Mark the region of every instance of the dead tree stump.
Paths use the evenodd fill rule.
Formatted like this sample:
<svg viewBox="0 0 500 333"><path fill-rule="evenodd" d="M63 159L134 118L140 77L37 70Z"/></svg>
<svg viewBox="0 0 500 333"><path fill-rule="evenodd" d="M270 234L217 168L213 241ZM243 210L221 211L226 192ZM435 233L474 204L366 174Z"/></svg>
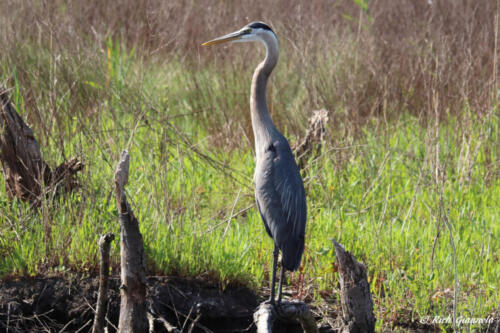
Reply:
<svg viewBox="0 0 500 333"><path fill-rule="evenodd" d="M306 304L301 302L296 302L282 301L280 304L272 305L266 302L260 305L254 315L254 322L257 327L257 333L271 333L272 331L273 324L276 320L287 321L299 321L305 333L317 333L318 329L314 317Z"/></svg>
<svg viewBox="0 0 500 333"><path fill-rule="evenodd" d="M34 136L33 132L26 124L16 111L9 98L7 89L0 85L0 156L7 192L10 198L16 197L23 201L27 201L38 206L40 203L44 185L49 190L57 189L56 194L61 188L70 191L78 186L74 175L82 169L84 165L74 157L52 170L42 157L40 147Z"/></svg>
<svg viewBox="0 0 500 333"><path fill-rule="evenodd" d="M375 318L373 312L373 304L370 292L370 287L367 278L366 267L362 263L358 262L352 254L345 250L343 246L332 239L336 253L336 259L339 275L341 303L343 320L345 325L340 332L358 333L369 332L374 332L375 324Z"/></svg>
<svg viewBox="0 0 500 333"><path fill-rule="evenodd" d="M307 129L306 134L296 145L294 151L297 161L299 168L303 169L306 161L311 155L314 151L318 151L321 147L324 137L326 130L326 125L328 122L328 111L324 109L313 111L312 116L308 119L309 124Z"/></svg>
<svg viewBox="0 0 500 333"><path fill-rule="evenodd" d="M113 233L107 233L109 234L102 235L99 240L100 257L100 272L99 289L98 293L96 309L95 318L93 326L92 333L104 333L105 322L105 318L107 310L107 305L108 301L107 299L108 283L110 260L110 249L111 243L115 237Z"/></svg>
<svg viewBox="0 0 500 333"><path fill-rule="evenodd" d="M120 228L121 278L121 284L120 291L121 299L118 331L122 333L127 332L139 333L149 332L146 303L146 263L142 237L139 230L139 225L126 199L124 188L128 181L129 167L129 157L128 152L124 150L115 171L114 177L115 185L115 192L118 208Z"/></svg>

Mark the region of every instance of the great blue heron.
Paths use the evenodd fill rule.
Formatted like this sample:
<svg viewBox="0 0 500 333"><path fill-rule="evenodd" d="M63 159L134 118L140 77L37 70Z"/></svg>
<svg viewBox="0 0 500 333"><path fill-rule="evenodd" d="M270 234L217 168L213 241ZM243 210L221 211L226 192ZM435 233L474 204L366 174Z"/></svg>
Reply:
<svg viewBox="0 0 500 333"><path fill-rule="evenodd" d="M278 303L281 302L284 269L295 271L299 267L304 248L304 238L307 212L304 187L302 179L287 139L277 130L270 116L266 100L266 87L268 79L278 60L279 52L278 40L275 34L269 26L261 22L253 22L234 32L203 43L203 45L213 45L228 42L262 42L266 49L266 57L255 69L252 80L250 102L251 117L255 141L256 159L256 166L254 176L256 202L267 233L274 239L273 264L270 301L274 305L276 276L279 249L282 253L278 298Z"/></svg>

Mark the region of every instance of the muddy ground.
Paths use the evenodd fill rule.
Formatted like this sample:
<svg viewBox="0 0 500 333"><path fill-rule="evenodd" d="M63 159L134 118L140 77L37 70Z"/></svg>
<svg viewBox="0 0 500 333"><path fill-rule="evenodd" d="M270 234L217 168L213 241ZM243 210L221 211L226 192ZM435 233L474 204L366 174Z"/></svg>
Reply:
<svg viewBox="0 0 500 333"><path fill-rule="evenodd" d="M26 278L11 278L0 280L0 332L90 332L93 324L94 312L98 289L98 277L81 278L73 275L65 276ZM259 296L246 287L227 287L224 291L216 284L207 281L174 277L148 277L148 308L154 319L154 332L167 332L162 319L183 332L255 332L253 321L253 314L257 306L267 296L265 291ZM338 314L339 305L330 300L329 309L312 307L313 314L317 315L321 333L338 332L331 327L337 327L341 324ZM108 326L109 332L115 332L118 321L120 300L119 293L120 278L111 276L109 285ZM420 325L416 323L394 323L388 327L384 325L383 332L442 332L443 327ZM277 322L272 332L303 332L298 324L288 324ZM483 331L494 332L500 325L496 323ZM443 331L452 331L450 326Z"/></svg>
<svg viewBox="0 0 500 333"><path fill-rule="evenodd" d="M9 279L0 282L0 332L87 332L91 330L98 287L98 278L43 277L45 278L31 278ZM255 332L252 317L254 311L262 299L246 287L230 287L223 291L215 285L203 281L183 279L174 277L149 277L148 282L148 305L155 318L162 318L183 331L202 332ZM118 321L119 309L119 277L114 277L110 280L109 303L107 316L110 322L108 326L110 332L115 332ZM279 324L275 327L277 332L300 332L300 326ZM167 332L160 320L155 320L155 332ZM321 328L321 332L335 332L326 326ZM198 316L198 321L192 325Z"/></svg>

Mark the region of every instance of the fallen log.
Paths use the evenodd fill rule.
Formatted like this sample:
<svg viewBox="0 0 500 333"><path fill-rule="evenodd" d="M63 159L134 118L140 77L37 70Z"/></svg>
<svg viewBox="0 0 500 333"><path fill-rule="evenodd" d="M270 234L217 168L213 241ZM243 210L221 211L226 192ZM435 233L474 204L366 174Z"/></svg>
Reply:
<svg viewBox="0 0 500 333"><path fill-rule="evenodd" d="M299 321L305 333L317 333L318 329L314 318L307 304L300 302L295 302L283 301L279 304L272 305L266 302L261 303L254 315L254 322L257 327L257 333L271 333L275 321L294 322Z"/></svg>
<svg viewBox="0 0 500 333"><path fill-rule="evenodd" d="M100 257L100 267L99 288L96 308L96 312L93 326L92 333L105 333L105 318L107 310L108 299L107 298L108 286L108 282L110 262L110 246L115 237L113 233L107 233L109 234L102 235L99 240Z"/></svg>
<svg viewBox="0 0 500 333"><path fill-rule="evenodd" d="M78 184L75 177L77 172L83 169L83 163L74 158L61 164L53 170L49 166L42 158L40 147L34 136L33 131L26 124L16 111L9 98L7 89L0 85L0 158L7 192L10 199L16 197L23 201L27 201L37 206L41 203L42 194L54 192L58 194L63 190L70 191L76 188Z"/></svg>
<svg viewBox="0 0 500 333"><path fill-rule="evenodd" d="M124 333L125 332L141 333L149 331L149 324L147 316L146 299L146 263L142 237L139 230L139 225L126 199L124 188L128 181L129 169L129 153L125 150L121 153L121 157L114 174L115 192L118 209L120 228L121 277L120 293L121 297L119 321L118 332Z"/></svg>
<svg viewBox="0 0 500 333"><path fill-rule="evenodd" d="M335 248L337 265L339 274L340 292L340 297L342 309L342 317L344 325L340 332L353 333L374 332L376 319L373 313L373 304L370 292L370 287L367 278L366 267L362 263L358 262L352 254L345 250L343 246L332 239Z"/></svg>

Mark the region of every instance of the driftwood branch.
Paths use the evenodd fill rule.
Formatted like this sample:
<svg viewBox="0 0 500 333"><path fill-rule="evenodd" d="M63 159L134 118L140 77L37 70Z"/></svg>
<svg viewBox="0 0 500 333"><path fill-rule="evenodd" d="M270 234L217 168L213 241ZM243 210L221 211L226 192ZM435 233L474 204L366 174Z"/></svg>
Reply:
<svg viewBox="0 0 500 333"><path fill-rule="evenodd" d="M121 282L120 293L121 297L119 323L118 332L147 332L149 329L146 307L146 276L145 255L143 247L142 235L140 234L138 222L133 213L126 199L124 188L128 181L129 167L129 157L128 153L125 149L122 153L114 175L115 187L115 192L118 208L120 228L121 270Z"/></svg>
<svg viewBox="0 0 500 333"><path fill-rule="evenodd" d="M278 320L288 322L292 321L294 322L299 321L305 333L317 333L318 329L314 317L306 304L301 302L296 302L282 301L280 304L272 305L268 303L262 303L254 314L254 323L256 324L258 333L268 333L272 332L273 323Z"/></svg>
<svg viewBox="0 0 500 333"><path fill-rule="evenodd" d="M100 257L100 274L99 287L96 310L95 318L92 333L104 333L105 322L105 318L107 310L107 306L108 300L107 301L108 283L110 260L110 249L111 243L115 237L113 233L107 233L109 234L102 235L99 240Z"/></svg>
<svg viewBox="0 0 500 333"><path fill-rule="evenodd" d="M153 333L156 331L155 322L156 322L160 323L162 328L163 328L169 333L180 333L181 331L176 327L170 324L163 316L155 317L150 313L148 313L149 329L149 333Z"/></svg>
<svg viewBox="0 0 500 333"><path fill-rule="evenodd" d="M26 124L16 111L9 98L7 89L0 85L0 159L8 195L11 199L15 197L23 201L27 201L36 205L40 204L45 185L47 192L54 190L58 193L63 189L70 191L78 186L75 176L77 172L83 169L83 164L75 158L69 160L52 170L42 157L40 147L34 136L33 131Z"/></svg>
<svg viewBox="0 0 500 333"><path fill-rule="evenodd" d="M353 255L344 249L342 245L332 240L336 253L336 259L339 275L341 302L344 325L342 332L356 333L369 332L374 332L375 324L375 318L373 312L373 305L365 265L357 261Z"/></svg>

